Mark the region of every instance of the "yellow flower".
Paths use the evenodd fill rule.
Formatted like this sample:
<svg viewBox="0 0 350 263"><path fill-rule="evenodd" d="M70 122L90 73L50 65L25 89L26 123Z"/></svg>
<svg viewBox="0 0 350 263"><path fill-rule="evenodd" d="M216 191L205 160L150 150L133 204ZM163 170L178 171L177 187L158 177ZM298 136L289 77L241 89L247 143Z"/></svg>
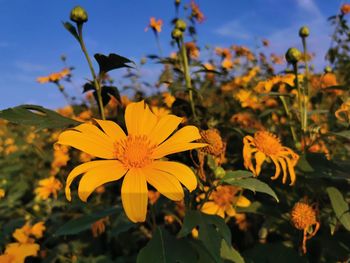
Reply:
<svg viewBox="0 0 350 263"><path fill-rule="evenodd" d="M291 178L290 186L294 184L296 179L294 168L298 161L299 157L293 150L287 147L283 146L278 138L274 135L266 131L259 131L254 134L254 137L250 136L245 136L243 140L244 144L243 151L244 163L245 167L252 171L257 177L261 171L261 167L265 160L271 159L274 164L276 168L275 175L271 179L273 180L278 178L280 174L282 166L283 174L283 183L286 183L287 177L287 167ZM252 161L253 154L254 155L256 163L254 168Z"/></svg>
<svg viewBox="0 0 350 263"><path fill-rule="evenodd" d="M337 119L343 122L350 122L350 99L349 99L343 103L342 104L338 110L336 110L335 115Z"/></svg>
<svg viewBox="0 0 350 263"><path fill-rule="evenodd" d="M53 176L52 176L49 178L43 179L39 181L39 185L35 190L36 195L41 199L43 200L47 200L50 196L51 195L53 195L56 200L57 198L57 193L62 187L62 185L59 180L58 180Z"/></svg>
<svg viewBox="0 0 350 263"><path fill-rule="evenodd" d="M210 193L208 201L204 203L201 209L203 213L211 214L215 214L225 219L225 214L231 217L236 216L235 206L240 207L247 207L250 205L250 201L245 197L241 195L238 195L241 190L240 188L233 186L226 185L222 185L217 187L214 191Z"/></svg>
<svg viewBox="0 0 350 263"><path fill-rule="evenodd" d="M26 258L26 257L33 256L37 256L40 247L39 245L35 243L31 244L9 243L6 247L4 254L0 256L0 262L3 263L24 263Z"/></svg>
<svg viewBox="0 0 350 263"><path fill-rule="evenodd" d="M69 151L68 147L61 146L57 145L54 146L53 160L51 164L51 175L53 175L57 174L61 167L66 166L66 165L69 160Z"/></svg>
<svg viewBox="0 0 350 263"><path fill-rule="evenodd" d="M71 201L70 185L77 176L84 174L79 184L78 193L81 200L85 201L96 188L106 183L118 180L124 176L121 191L122 204L129 219L134 222L144 222L146 217L148 197L147 182L157 189L160 193L172 200L178 201L183 199L184 193L180 182L192 192L197 186L196 177L190 168L178 162L164 161L158 160L167 155L206 146L206 144L191 142L200 138L199 130L194 126L185 126L170 136L181 122L182 118L170 114L158 119L150 110L148 106L143 101L136 103L132 103L127 106L125 113L125 119L128 135L115 123L111 121L95 120L98 126L86 123L69 130L62 132L57 143L71 146L87 153L106 160L98 160L82 164L73 169L68 176L65 190L67 199Z"/></svg>
<svg viewBox="0 0 350 263"><path fill-rule="evenodd" d="M161 95L163 95L164 101L167 106L167 107L171 108L172 105L176 99L174 96L172 96L169 92L165 92Z"/></svg>
<svg viewBox="0 0 350 263"><path fill-rule="evenodd" d="M246 108L259 109L261 108L261 105L258 98L251 90L241 89L239 91L234 94L234 98L240 102L241 106L241 107Z"/></svg>
<svg viewBox="0 0 350 263"><path fill-rule="evenodd" d="M269 93L275 85L284 83L289 85L293 87L294 86L294 82L295 76L292 74L285 74L287 75L279 76L275 76L265 81L263 81L259 82L257 86L255 87L255 91L259 93ZM301 75L298 76L299 80L302 80L303 76Z"/></svg>
<svg viewBox="0 0 350 263"><path fill-rule="evenodd" d="M150 28L155 32L158 33L160 33L162 28L163 22L161 19L157 20L156 19L155 17L151 17L150 19L150 23L149 24L146 28L145 31L147 31L149 27Z"/></svg>
<svg viewBox="0 0 350 263"><path fill-rule="evenodd" d="M55 72L47 76L39 77L37 78L37 82L42 83L40 84L51 82L55 83L56 82L57 82L63 78L69 75L70 75L70 70L69 68L65 68L59 72Z"/></svg>
<svg viewBox="0 0 350 263"><path fill-rule="evenodd" d="M317 220L316 215L316 211L308 204L304 202L297 202L294 206L291 212L291 220L295 228L300 229L298 230L303 230L303 238L302 249L304 254L307 252L306 247L306 241L307 239L311 239L317 232L320 226L320 224ZM315 226L314 230L313 226Z"/></svg>
<svg viewBox="0 0 350 263"><path fill-rule="evenodd" d="M5 196L5 190L0 188L0 199L4 198Z"/></svg>

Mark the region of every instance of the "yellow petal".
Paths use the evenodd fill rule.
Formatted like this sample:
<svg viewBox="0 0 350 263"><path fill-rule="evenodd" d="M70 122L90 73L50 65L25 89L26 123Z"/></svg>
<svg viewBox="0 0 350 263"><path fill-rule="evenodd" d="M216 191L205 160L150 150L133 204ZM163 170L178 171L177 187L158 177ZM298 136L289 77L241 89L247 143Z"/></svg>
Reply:
<svg viewBox="0 0 350 263"><path fill-rule="evenodd" d="M166 142L165 142L155 149L155 150L152 155L153 160L154 159L158 159L170 154L181 152L194 149L204 147L208 145L204 143L190 143L170 144L166 144Z"/></svg>
<svg viewBox="0 0 350 263"><path fill-rule="evenodd" d="M289 158L287 157L285 157L285 158L287 165L288 170L290 175L291 181L290 185L292 186L292 184L293 186L296 180L296 177L294 167L291 162Z"/></svg>
<svg viewBox="0 0 350 263"><path fill-rule="evenodd" d="M31 244L11 243L7 245L5 250L5 254L13 255L15 259L16 260L10 262L17 263L22 263L25 261L26 257L33 256L37 256L40 247L39 245L34 243L32 244Z"/></svg>
<svg viewBox="0 0 350 263"><path fill-rule="evenodd" d="M251 203L250 200L243 196L240 196L237 201L236 205L239 207L246 207L250 206Z"/></svg>
<svg viewBox="0 0 350 263"><path fill-rule="evenodd" d="M163 161L154 161L152 165L152 167L156 169L161 170L170 174L177 178L191 193L197 186L197 179L195 175L191 169L187 166L183 164L177 162Z"/></svg>
<svg viewBox="0 0 350 263"><path fill-rule="evenodd" d="M104 184L110 182L115 181L121 178L128 170L117 160L112 160L114 161L110 161L102 166L95 167L87 171L83 176L80 181L78 189L78 194L81 200L85 202L90 195L95 189Z"/></svg>
<svg viewBox="0 0 350 263"><path fill-rule="evenodd" d="M128 134L135 135L148 135L153 129L157 123L158 119L150 110L147 104L146 106L143 100L139 102L135 103L130 103L127 107L125 113L125 121L128 132Z"/></svg>
<svg viewBox="0 0 350 263"><path fill-rule="evenodd" d="M224 208L220 207L219 208L216 214L221 217L224 218L225 218L225 212Z"/></svg>
<svg viewBox="0 0 350 263"><path fill-rule="evenodd" d="M110 147L112 144L113 146L114 141L101 130L96 126L92 124L88 123L84 123L73 128L72 130L78 131L98 142L105 145L105 146Z"/></svg>
<svg viewBox="0 0 350 263"><path fill-rule="evenodd" d="M258 151L255 155L256 163L256 167L255 174L258 176L259 175L261 171L261 167L266 158L266 155L262 152Z"/></svg>
<svg viewBox="0 0 350 263"><path fill-rule="evenodd" d="M280 163L282 168L283 174L282 182L285 183L287 179L287 175L286 164L283 158L281 157L279 158L278 159L279 163Z"/></svg>
<svg viewBox="0 0 350 263"><path fill-rule="evenodd" d="M114 153L114 147L112 142L102 141L94 136L89 136L91 135L77 131L72 130L68 130L61 133L58 139L57 143L70 146L94 156L106 159L111 159L115 158Z"/></svg>
<svg viewBox="0 0 350 263"><path fill-rule="evenodd" d="M111 121L102 120L94 119L107 135L114 141L116 141L121 140L126 138L126 136L124 132L121 127L117 124L115 122Z"/></svg>
<svg viewBox="0 0 350 263"><path fill-rule="evenodd" d="M70 186L74 179L78 176L92 169L103 166L107 165L108 167L108 164L116 162L116 160L97 160L99 161L94 161L85 163L78 166L73 169L69 174L67 178L66 183L65 192L67 200L71 201L71 195Z"/></svg>
<svg viewBox="0 0 350 263"><path fill-rule="evenodd" d="M277 179L281 171L279 163L275 157L270 156L271 159L275 165L276 169L275 174L273 177L270 178L273 180Z"/></svg>
<svg viewBox="0 0 350 263"><path fill-rule="evenodd" d="M231 205L227 210L226 208L226 212L228 216L233 217L236 215L236 211Z"/></svg>
<svg viewBox="0 0 350 263"><path fill-rule="evenodd" d="M178 117L174 115L166 115L161 118L160 119L150 135L150 140L156 145L158 145L171 135L171 134L178 126L182 121L182 118Z"/></svg>
<svg viewBox="0 0 350 263"><path fill-rule="evenodd" d="M172 175L166 172L159 170L153 168L153 166L150 166L146 168L142 168L142 171L145 175L147 182L157 189L161 194L174 201L179 201L183 199L184 198L184 194L182 186L180 184L178 179Z"/></svg>
<svg viewBox="0 0 350 263"><path fill-rule="evenodd" d="M129 219L133 222L144 222L146 218L148 197L148 193L146 180L145 176L141 171L141 169L131 169L125 176L123 182L121 190L122 203L126 214Z"/></svg>
<svg viewBox="0 0 350 263"><path fill-rule="evenodd" d="M217 214L218 210L219 210L219 206L215 203L210 201L205 203L204 204L201 209L202 212L208 214L213 214L211 215Z"/></svg>

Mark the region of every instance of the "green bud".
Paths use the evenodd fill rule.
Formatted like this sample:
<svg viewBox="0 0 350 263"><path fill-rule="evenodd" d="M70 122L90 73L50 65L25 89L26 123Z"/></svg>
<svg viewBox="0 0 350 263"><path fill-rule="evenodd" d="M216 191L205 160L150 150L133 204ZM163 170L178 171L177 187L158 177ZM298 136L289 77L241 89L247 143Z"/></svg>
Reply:
<svg viewBox="0 0 350 263"><path fill-rule="evenodd" d="M301 52L296 48L289 48L286 53L285 56L286 59L288 63L292 64L296 64L301 58Z"/></svg>
<svg viewBox="0 0 350 263"><path fill-rule="evenodd" d="M301 27L299 31L299 35L301 38L305 38L309 36L310 32L309 28L306 26L302 26L304 27Z"/></svg>
<svg viewBox="0 0 350 263"><path fill-rule="evenodd" d="M184 32L186 29L187 25L185 21L181 19L179 19L176 21L175 28L180 30Z"/></svg>
<svg viewBox="0 0 350 263"><path fill-rule="evenodd" d="M182 31L176 28L172 31L172 38L175 39L180 39L182 37L183 33Z"/></svg>
<svg viewBox="0 0 350 263"><path fill-rule="evenodd" d="M331 73L332 72L332 68L330 66L326 66L324 69L324 72L327 73Z"/></svg>
<svg viewBox="0 0 350 263"><path fill-rule="evenodd" d="M84 8L81 7L81 6L77 6L72 9L70 14L70 18L72 21L77 23L80 24L84 23L88 21L88 15Z"/></svg>

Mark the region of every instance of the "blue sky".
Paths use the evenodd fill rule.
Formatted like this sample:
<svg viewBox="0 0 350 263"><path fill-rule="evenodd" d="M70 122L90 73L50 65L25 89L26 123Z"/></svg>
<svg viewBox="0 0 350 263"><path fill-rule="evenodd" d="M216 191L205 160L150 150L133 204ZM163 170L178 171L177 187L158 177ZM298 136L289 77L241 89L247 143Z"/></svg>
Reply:
<svg viewBox="0 0 350 263"><path fill-rule="evenodd" d="M158 53L152 32L145 32L144 30L151 16L163 19L164 25L160 38L163 47L167 47L170 39L170 21L174 16L173 0L130 0L126 1L106 0L86 0L82 1L42 0L29 1L17 0L0 0L1 7L0 12L0 109L27 103L37 104L52 108L63 106L66 102L52 84L41 85L36 82L36 77L60 70L64 67L59 57L64 54L68 59L67 63L77 68L74 72L76 83L75 87L66 87L71 94L78 94L84 78L90 77L86 63L77 43L63 27L61 21L68 21L70 9L76 5L82 5L89 12L89 21L84 29L87 46L91 55L95 53L117 53L139 62L144 55ZM323 57L330 44L331 27L327 24L327 18L337 12L342 1L338 0L222 0L215 1L205 0L196 0L206 17L205 22L198 27L200 44L227 46L234 44L245 44L252 48L264 37L271 42L269 50L282 55L289 46L300 46L297 32L300 26L307 25L311 28L310 49L318 54L314 62L321 69L325 64ZM149 63L139 71L145 79L153 79L158 74L159 66ZM172 51L168 48L164 49L166 53ZM182 0L184 4L190 0Z"/></svg>

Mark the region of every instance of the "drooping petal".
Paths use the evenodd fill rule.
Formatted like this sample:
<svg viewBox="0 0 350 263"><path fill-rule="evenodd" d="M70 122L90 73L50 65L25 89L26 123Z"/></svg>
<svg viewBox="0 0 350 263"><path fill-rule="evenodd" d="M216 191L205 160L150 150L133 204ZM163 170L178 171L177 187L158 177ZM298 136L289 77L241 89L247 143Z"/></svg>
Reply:
<svg viewBox="0 0 350 263"><path fill-rule="evenodd" d="M92 192L98 187L106 183L118 180L128 171L118 160L114 160L104 164L106 165L96 167L89 170L84 174L80 181L78 189L78 194L81 200L85 202Z"/></svg>
<svg viewBox="0 0 350 263"><path fill-rule="evenodd" d="M278 162L279 162L282 168L283 174L282 182L285 183L287 179L287 170L285 161L281 156L279 159L278 157Z"/></svg>
<svg viewBox="0 0 350 263"><path fill-rule="evenodd" d="M285 161L286 159L287 166L291 180L290 186L291 184L291 186L294 185L295 181L296 181L296 177L295 173L294 166L291 161L288 157L285 157Z"/></svg>
<svg viewBox="0 0 350 263"><path fill-rule="evenodd" d="M201 209L202 212L207 214L211 214L213 215L217 213L219 209L219 206L214 202L210 201L205 203L204 204Z"/></svg>
<svg viewBox="0 0 350 263"><path fill-rule="evenodd" d="M266 155L262 152L258 151L255 155L256 162L256 166L255 173L257 177L259 175L261 171L261 167L266 158Z"/></svg>
<svg viewBox="0 0 350 263"><path fill-rule="evenodd" d="M152 165L153 168L166 172L174 176L191 192L197 187L197 179L195 175L191 169L187 166L183 164L177 162L165 161L154 161Z"/></svg>
<svg viewBox="0 0 350 263"><path fill-rule="evenodd" d="M125 176L123 182L121 190L121 195L123 207L128 218L133 222L144 222L146 218L148 197L148 193L146 180L145 176L140 169L131 169Z"/></svg>
<svg viewBox="0 0 350 263"><path fill-rule="evenodd" d="M156 169L152 166L148 166L150 167L143 168L142 171L145 175L147 182L157 189L161 194L174 201L179 201L183 199L184 198L184 194L183 189L179 182L179 181L176 177L171 174L168 173L161 170Z"/></svg>
<svg viewBox="0 0 350 263"><path fill-rule="evenodd" d="M70 146L94 156L101 158L108 159L115 159L114 152L114 147L112 142L108 140L106 141L96 136L91 136L91 134L77 131L73 130L68 130L61 133L58 139L57 143Z"/></svg>
<svg viewBox="0 0 350 263"><path fill-rule="evenodd" d="M120 126L116 123L112 121L104 120L94 119L107 135L114 141L116 141L121 140L126 138L126 135Z"/></svg>
<svg viewBox="0 0 350 263"><path fill-rule="evenodd" d="M271 156L270 157L274 164L276 168L275 175L272 177L270 178L273 180L277 179L279 176L281 171L279 163L276 158L277 157Z"/></svg>
<svg viewBox="0 0 350 263"><path fill-rule="evenodd" d="M156 148L152 155L153 160L154 159L158 159L170 154L181 152L194 149L204 147L208 145L204 143L182 143L174 145L169 145L165 143L163 143L163 144Z"/></svg>
<svg viewBox="0 0 350 263"><path fill-rule="evenodd" d="M67 200L71 201L71 195L70 186L74 179L78 176L90 170L95 168L100 167L107 165L107 166L111 163L117 162L114 160L99 160L97 161L93 161L82 164L74 168L69 174L67 178L66 183L65 192Z"/></svg>
<svg viewBox="0 0 350 263"><path fill-rule="evenodd" d="M151 141L152 142L156 145L158 145L164 141L165 139L169 137L182 121L182 118L178 117L174 115L166 115L162 117L161 117L149 136Z"/></svg>

